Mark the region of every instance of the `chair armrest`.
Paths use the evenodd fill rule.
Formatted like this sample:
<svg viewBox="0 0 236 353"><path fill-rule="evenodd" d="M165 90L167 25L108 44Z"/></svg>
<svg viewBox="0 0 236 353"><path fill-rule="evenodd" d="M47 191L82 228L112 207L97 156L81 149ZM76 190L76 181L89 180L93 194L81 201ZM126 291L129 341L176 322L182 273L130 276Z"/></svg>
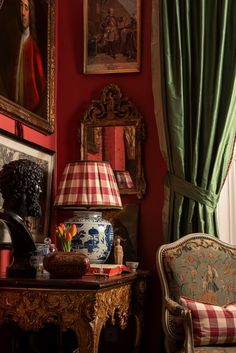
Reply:
<svg viewBox="0 0 236 353"><path fill-rule="evenodd" d="M182 317L184 312L186 308L184 307L180 304L173 300L168 297L166 297L165 300L165 306L168 311L174 316L180 316Z"/></svg>
<svg viewBox="0 0 236 353"><path fill-rule="evenodd" d="M174 316L181 317L183 320L184 331L185 335L184 344L184 352L187 353L194 353L194 345L193 332L192 325L191 310L185 307L171 299L167 297L165 298L165 302L166 310L167 310Z"/></svg>

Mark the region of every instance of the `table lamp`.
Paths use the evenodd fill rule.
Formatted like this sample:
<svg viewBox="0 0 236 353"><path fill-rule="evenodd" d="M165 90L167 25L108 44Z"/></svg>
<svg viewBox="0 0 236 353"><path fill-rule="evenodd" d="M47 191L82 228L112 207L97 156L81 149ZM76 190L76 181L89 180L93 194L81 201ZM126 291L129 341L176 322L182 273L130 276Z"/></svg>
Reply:
<svg viewBox="0 0 236 353"><path fill-rule="evenodd" d="M112 209L122 209L122 205L118 188L112 168L108 162L100 161L75 161L67 163L60 181L59 186L54 205L54 207L60 209L75 210L73 217L65 221L65 225L76 224L77 234L73 237L71 246L73 251L79 251L87 255L91 263L104 263L109 256L113 243L113 229L111 223L102 218L102 213L97 210Z"/></svg>

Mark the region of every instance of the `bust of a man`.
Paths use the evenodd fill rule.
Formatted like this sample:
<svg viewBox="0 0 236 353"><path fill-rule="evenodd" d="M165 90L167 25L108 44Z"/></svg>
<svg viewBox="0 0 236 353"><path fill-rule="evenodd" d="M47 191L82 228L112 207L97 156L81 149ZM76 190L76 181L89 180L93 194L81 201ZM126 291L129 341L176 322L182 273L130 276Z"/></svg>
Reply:
<svg viewBox="0 0 236 353"><path fill-rule="evenodd" d="M0 173L0 191L4 200L3 207L0 211L0 220L7 225L12 243L12 254L14 259L13 263L9 266L7 271L9 276L17 276L30 277L35 275L35 270L30 263L30 257L36 249L32 236L25 224L24 218L28 216L38 217L41 213L41 210L39 202L39 197L41 190L41 184L43 176L43 169L36 163L27 159L19 159L4 165Z"/></svg>

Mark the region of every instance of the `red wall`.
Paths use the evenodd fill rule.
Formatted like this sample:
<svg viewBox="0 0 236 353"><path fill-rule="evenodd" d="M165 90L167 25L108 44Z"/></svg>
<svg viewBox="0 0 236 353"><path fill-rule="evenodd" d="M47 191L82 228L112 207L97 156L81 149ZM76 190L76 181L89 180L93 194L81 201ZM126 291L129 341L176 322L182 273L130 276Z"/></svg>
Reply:
<svg viewBox="0 0 236 353"><path fill-rule="evenodd" d="M152 1L142 1L142 66L141 73L104 75L83 75L83 21L82 0L56 0L57 28L57 40L56 44L57 60L57 84L56 117L57 128L54 134L46 136L24 126L24 138L57 151L56 160L55 174L60 176L67 161L80 158L77 136L81 118L91 99L98 98L103 87L111 82L118 85L123 93L133 101L144 118L146 126L146 139L144 145L144 169L147 186L147 192L143 200L139 200L134 196L123 197L123 203L140 203L140 212L138 242L138 253L141 268L150 270L152 274L148 294L147 324L145 330L145 353L162 353L161 319L161 292L156 272L155 255L157 247L163 243L161 213L163 202L163 179L165 172L165 166L160 153L156 126L154 114L151 75L150 39L151 35L151 7ZM15 124L13 120L0 115L0 127L14 133ZM58 213L58 221L63 216Z"/></svg>

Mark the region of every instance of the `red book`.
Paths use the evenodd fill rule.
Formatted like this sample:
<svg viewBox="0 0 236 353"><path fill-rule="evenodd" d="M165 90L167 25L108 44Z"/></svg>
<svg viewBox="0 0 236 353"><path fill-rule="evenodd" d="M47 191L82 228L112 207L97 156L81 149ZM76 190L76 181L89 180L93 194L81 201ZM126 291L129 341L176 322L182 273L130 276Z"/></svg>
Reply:
<svg viewBox="0 0 236 353"><path fill-rule="evenodd" d="M97 275L112 276L117 275L122 273L122 271L126 269L126 266L122 265L112 264L90 264L90 268L86 275Z"/></svg>

